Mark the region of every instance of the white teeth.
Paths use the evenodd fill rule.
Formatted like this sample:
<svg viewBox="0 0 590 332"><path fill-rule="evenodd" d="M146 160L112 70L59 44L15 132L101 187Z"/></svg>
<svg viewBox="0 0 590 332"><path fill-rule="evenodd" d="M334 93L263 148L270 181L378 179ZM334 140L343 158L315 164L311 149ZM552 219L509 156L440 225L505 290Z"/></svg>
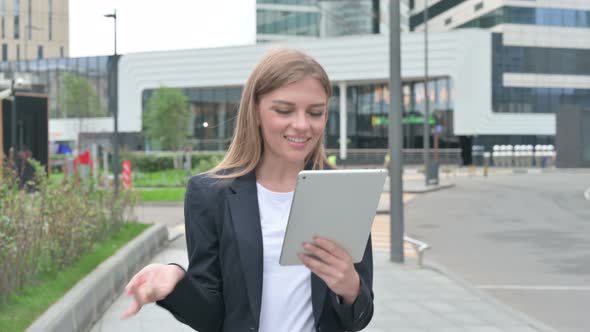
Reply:
<svg viewBox="0 0 590 332"><path fill-rule="evenodd" d="M305 138L298 138L286 137L287 140L297 143L303 143L307 141L307 139Z"/></svg>

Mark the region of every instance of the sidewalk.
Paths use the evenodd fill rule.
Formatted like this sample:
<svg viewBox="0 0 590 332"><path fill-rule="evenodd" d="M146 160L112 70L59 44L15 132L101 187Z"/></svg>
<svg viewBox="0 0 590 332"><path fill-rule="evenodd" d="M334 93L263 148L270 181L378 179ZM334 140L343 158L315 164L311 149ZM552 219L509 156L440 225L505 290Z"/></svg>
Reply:
<svg viewBox="0 0 590 332"><path fill-rule="evenodd" d="M388 252L377 248L374 253L374 277L375 313L371 323L364 331L373 332L423 332L430 331L437 332L450 331L497 332L501 331L512 332L523 332L544 331L534 327L535 322L499 304L490 298L432 268L418 268L414 259L407 259L405 264L392 263L388 261ZM94 325L90 332L145 331L191 331L191 329L178 322L166 311L154 305L145 306L137 315L127 320L120 320L119 317L132 301L123 293L109 308L101 320ZM187 265L185 239L182 235L153 257L152 262L178 262Z"/></svg>

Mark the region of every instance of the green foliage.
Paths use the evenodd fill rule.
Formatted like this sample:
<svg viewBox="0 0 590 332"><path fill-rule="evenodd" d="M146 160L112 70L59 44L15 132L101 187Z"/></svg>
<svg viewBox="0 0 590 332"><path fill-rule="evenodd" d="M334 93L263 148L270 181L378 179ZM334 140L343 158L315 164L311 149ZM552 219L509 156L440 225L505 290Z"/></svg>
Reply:
<svg viewBox="0 0 590 332"><path fill-rule="evenodd" d="M170 169L174 169L174 163L172 155L158 155L141 153L125 153L121 155L120 160L130 160L131 162L133 171L153 172Z"/></svg>
<svg viewBox="0 0 590 332"><path fill-rule="evenodd" d="M81 256L74 264L59 272L46 272L40 274L36 283L28 286L19 291L12 294L6 303L0 304L0 331L6 332L23 331L41 314L50 306L60 298L79 281L95 269L98 265L111 256L120 248L143 232L150 225L133 223L124 223L118 232L116 232L105 241L95 244L89 252Z"/></svg>
<svg viewBox="0 0 590 332"><path fill-rule="evenodd" d="M65 73L62 78L62 86L60 102L61 111L64 117L77 118L102 117L107 115L106 112L102 107L95 88L86 78L70 73Z"/></svg>
<svg viewBox="0 0 590 332"><path fill-rule="evenodd" d="M0 168L0 303L6 300L8 295L35 281L40 273L59 271L72 264L82 254L92 248L93 244L103 239L118 230L138 198L134 193L127 191L120 192L119 197L114 197L112 190L100 190L92 177L78 184L65 178L61 182L49 181L43 167L37 162L31 161L36 177L27 187L34 188L35 192L29 193L18 189L18 183L12 165L7 164Z"/></svg>
<svg viewBox="0 0 590 332"><path fill-rule="evenodd" d="M160 141L163 149L170 150L180 149L186 141L186 136L188 128L189 114L188 102L186 97L180 89L176 89L164 87L160 87L148 100L146 109L143 120L145 130L144 130L146 137Z"/></svg>
<svg viewBox="0 0 590 332"><path fill-rule="evenodd" d="M125 153L121 155L121 160L130 160L132 164L132 168L134 172L137 171L144 173L161 171L174 169L174 158L179 158L181 151L177 155L172 154L162 155L139 153ZM197 152L192 154L192 161L193 167L198 173L206 171L217 165L222 159L224 155L223 153L199 153Z"/></svg>

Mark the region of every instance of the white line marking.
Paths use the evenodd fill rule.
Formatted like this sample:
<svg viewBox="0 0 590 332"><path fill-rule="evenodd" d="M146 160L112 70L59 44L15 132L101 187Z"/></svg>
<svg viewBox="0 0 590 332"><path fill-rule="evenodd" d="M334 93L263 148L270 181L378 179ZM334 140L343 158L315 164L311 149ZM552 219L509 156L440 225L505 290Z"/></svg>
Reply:
<svg viewBox="0 0 590 332"><path fill-rule="evenodd" d="M531 286L525 285L481 285L476 288L483 289L492 289L515 290L532 290L553 291L551 290L560 291L590 291L590 286L570 286L548 285L536 285Z"/></svg>
<svg viewBox="0 0 590 332"><path fill-rule="evenodd" d="M588 200L590 200L590 186L584 193L585 198Z"/></svg>

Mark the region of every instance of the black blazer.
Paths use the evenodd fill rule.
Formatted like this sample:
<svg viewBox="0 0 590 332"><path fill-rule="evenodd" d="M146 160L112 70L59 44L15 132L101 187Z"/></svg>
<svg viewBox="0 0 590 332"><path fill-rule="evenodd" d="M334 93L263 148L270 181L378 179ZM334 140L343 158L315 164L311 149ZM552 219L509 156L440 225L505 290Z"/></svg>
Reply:
<svg viewBox="0 0 590 332"><path fill-rule="evenodd" d="M204 174L193 177L189 182L185 199L185 215L186 235L189 264L185 277L178 283L173 292L157 304L167 309L180 321L201 332L216 331L258 331L260 317L263 275L263 243L258 204L255 171L243 176L228 180L213 179ZM312 273L311 280L313 313L317 331L357 331L367 326L373 316L372 267L371 239L369 239L363 260L355 266L361 281L361 293L352 305L339 304L335 295L319 277Z"/></svg>

